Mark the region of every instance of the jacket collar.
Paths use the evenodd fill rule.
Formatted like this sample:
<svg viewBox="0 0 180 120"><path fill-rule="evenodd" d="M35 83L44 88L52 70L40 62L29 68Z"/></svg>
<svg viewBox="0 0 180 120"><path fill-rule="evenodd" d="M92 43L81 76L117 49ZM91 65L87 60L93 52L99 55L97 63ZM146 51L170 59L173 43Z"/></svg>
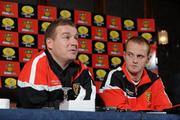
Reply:
<svg viewBox="0 0 180 120"><path fill-rule="evenodd" d="M143 74L142 74L140 82L139 82L138 86L140 86L144 84L150 83L151 81L147 73L147 71L145 68L143 71ZM134 84L131 79L129 74L126 68L126 64L125 63L122 65L122 69L128 81L132 83L133 84Z"/></svg>

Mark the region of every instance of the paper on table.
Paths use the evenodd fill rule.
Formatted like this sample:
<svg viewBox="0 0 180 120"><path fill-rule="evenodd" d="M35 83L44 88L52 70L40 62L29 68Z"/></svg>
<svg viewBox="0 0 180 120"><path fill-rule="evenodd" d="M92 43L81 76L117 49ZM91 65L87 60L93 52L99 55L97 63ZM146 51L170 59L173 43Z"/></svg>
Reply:
<svg viewBox="0 0 180 120"><path fill-rule="evenodd" d="M95 111L95 101L91 100L71 100L67 101L63 101L62 103L60 103L59 109L62 110L78 111L93 111L91 112Z"/></svg>
<svg viewBox="0 0 180 120"><path fill-rule="evenodd" d="M10 107L10 100L5 98L0 98L0 109L9 109Z"/></svg>

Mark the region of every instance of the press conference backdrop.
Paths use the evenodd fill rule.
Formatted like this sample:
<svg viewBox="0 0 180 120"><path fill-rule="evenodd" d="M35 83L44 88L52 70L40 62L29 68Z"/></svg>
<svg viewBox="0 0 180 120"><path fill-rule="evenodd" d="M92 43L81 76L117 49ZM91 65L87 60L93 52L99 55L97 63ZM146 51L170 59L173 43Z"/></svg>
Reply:
<svg viewBox="0 0 180 120"><path fill-rule="evenodd" d="M58 18L64 18L72 20L77 26L79 34L79 53L76 59L78 59L89 67L94 79L98 90L108 71L118 66L123 64L123 58L124 44L127 39L133 36L141 35L151 43L151 58L149 62L146 67L157 73L157 68L156 63L157 59L156 54L156 48L155 21L154 19L138 18L127 18L93 13L89 11L79 10L73 9L75 10L60 8L53 6L36 5L26 4L21 4L17 2L8 2L0 1L0 67L0 88L4 89L8 91L15 90L17 86L17 78L19 74L25 63L29 61L33 55L44 48L44 33L48 26L54 20Z"/></svg>

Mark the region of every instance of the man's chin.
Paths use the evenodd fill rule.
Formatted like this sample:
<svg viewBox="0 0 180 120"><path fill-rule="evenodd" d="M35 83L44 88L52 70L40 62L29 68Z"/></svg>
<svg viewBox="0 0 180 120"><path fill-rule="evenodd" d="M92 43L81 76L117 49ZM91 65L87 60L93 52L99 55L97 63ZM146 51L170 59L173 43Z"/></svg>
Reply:
<svg viewBox="0 0 180 120"><path fill-rule="evenodd" d="M72 61L76 59L76 56L72 56L68 58L70 59L68 60L72 60Z"/></svg>
<svg viewBox="0 0 180 120"><path fill-rule="evenodd" d="M132 74L136 74L140 71L136 70L131 70L130 73Z"/></svg>

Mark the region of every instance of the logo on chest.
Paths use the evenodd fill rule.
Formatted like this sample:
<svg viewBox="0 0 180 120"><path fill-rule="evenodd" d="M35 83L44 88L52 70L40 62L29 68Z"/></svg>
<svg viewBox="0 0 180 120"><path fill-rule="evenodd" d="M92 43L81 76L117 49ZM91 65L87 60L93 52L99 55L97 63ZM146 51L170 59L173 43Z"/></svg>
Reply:
<svg viewBox="0 0 180 120"><path fill-rule="evenodd" d="M152 93L150 92L146 92L145 95L147 103L151 103L152 95Z"/></svg>

